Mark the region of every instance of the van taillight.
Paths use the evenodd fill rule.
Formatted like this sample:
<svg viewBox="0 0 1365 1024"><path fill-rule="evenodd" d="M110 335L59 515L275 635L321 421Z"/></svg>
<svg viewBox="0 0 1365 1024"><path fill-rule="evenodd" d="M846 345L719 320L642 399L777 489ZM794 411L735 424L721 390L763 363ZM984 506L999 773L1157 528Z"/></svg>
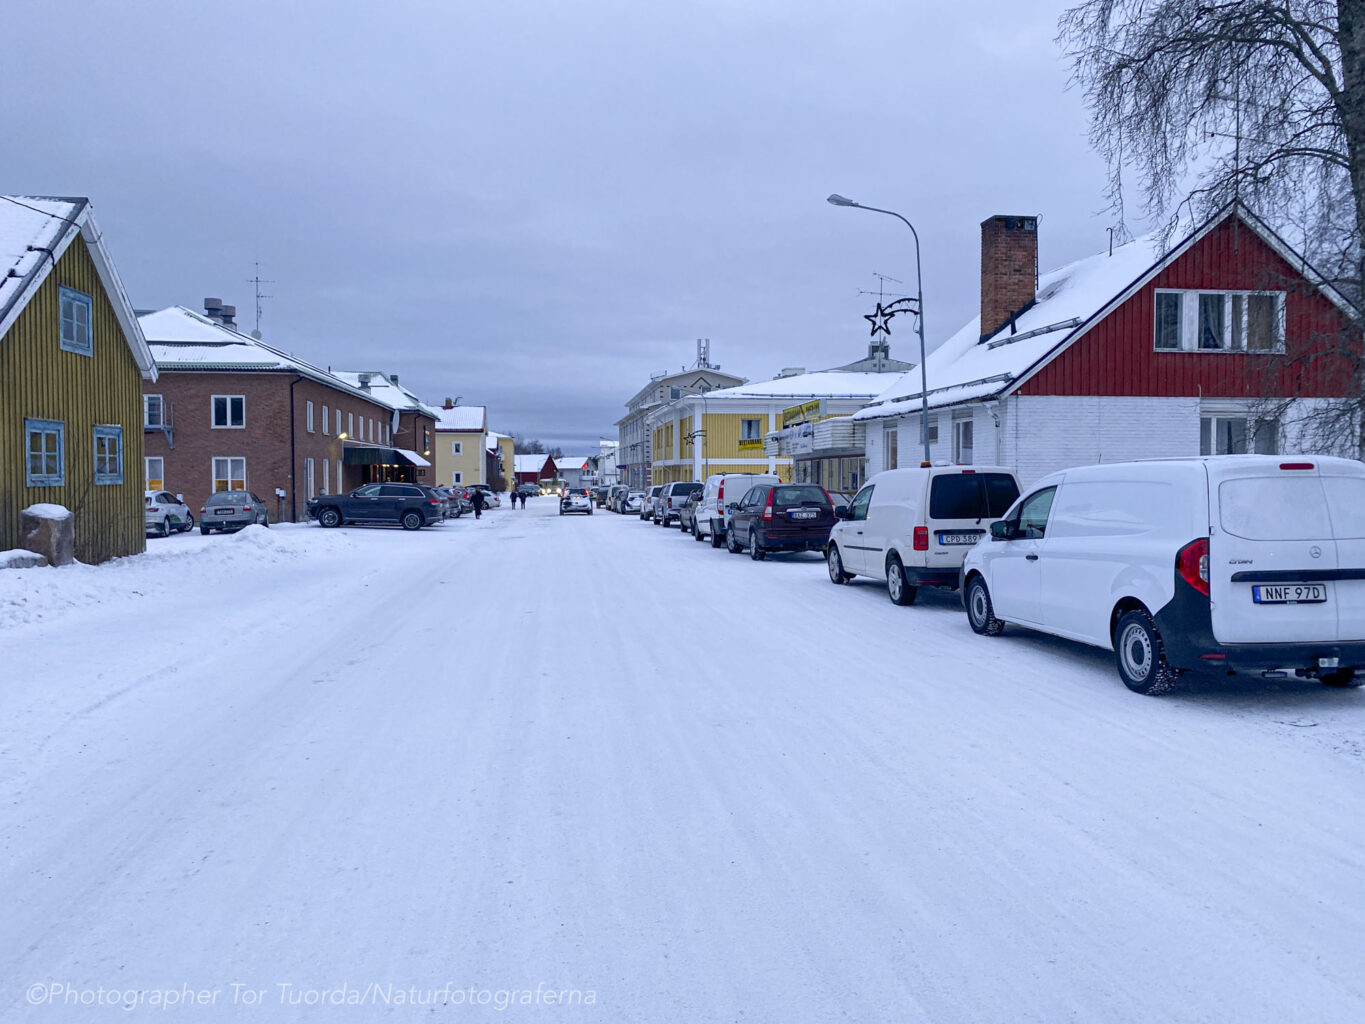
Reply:
<svg viewBox="0 0 1365 1024"><path fill-rule="evenodd" d="M1184 546L1177 554L1176 567L1178 573L1183 580L1200 593L1206 596L1210 595L1209 578L1209 538L1201 538Z"/></svg>
<svg viewBox="0 0 1365 1024"><path fill-rule="evenodd" d="M718 507L723 509L724 505L723 503L724 497L724 485L723 480L718 486L717 498L716 498Z"/></svg>
<svg viewBox="0 0 1365 1024"><path fill-rule="evenodd" d="M1313 463L1283 463L1278 467L1282 470L1310 470L1314 469Z"/></svg>
<svg viewBox="0 0 1365 1024"><path fill-rule="evenodd" d="M773 517L773 504L775 489L769 489L767 500L762 516L763 520L771 520Z"/></svg>
<svg viewBox="0 0 1365 1024"><path fill-rule="evenodd" d="M918 526L914 528L913 541L913 549L917 551L927 551L929 548L928 527L924 526Z"/></svg>

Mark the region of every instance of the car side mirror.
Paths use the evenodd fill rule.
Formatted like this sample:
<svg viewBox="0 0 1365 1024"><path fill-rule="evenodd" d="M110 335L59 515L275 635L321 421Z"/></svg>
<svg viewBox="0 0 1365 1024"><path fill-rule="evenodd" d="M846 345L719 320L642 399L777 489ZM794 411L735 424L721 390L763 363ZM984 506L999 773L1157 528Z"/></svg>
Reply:
<svg viewBox="0 0 1365 1024"><path fill-rule="evenodd" d="M990 529L990 534L993 540L1010 540L1015 538L1015 530L1013 524L1007 521L999 521L991 524Z"/></svg>
<svg viewBox="0 0 1365 1024"><path fill-rule="evenodd" d="M737 511L740 507L738 503L733 502L726 505L726 511Z"/></svg>
<svg viewBox="0 0 1365 1024"><path fill-rule="evenodd" d="M841 504L834 507L834 514L837 519L851 519L851 513L849 507L846 505Z"/></svg>
<svg viewBox="0 0 1365 1024"><path fill-rule="evenodd" d="M175 496L177 501L183 504L184 502L184 497L183 493L177 493Z"/></svg>

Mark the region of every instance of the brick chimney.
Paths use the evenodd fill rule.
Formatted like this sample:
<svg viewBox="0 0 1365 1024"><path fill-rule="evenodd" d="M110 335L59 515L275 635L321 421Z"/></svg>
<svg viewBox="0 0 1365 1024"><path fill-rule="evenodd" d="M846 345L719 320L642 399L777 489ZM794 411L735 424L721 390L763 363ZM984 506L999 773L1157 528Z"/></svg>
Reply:
<svg viewBox="0 0 1365 1024"><path fill-rule="evenodd" d="M981 222L981 340L993 336L1012 319L1035 302L1038 263L1037 258L1037 218L1032 216L995 215Z"/></svg>

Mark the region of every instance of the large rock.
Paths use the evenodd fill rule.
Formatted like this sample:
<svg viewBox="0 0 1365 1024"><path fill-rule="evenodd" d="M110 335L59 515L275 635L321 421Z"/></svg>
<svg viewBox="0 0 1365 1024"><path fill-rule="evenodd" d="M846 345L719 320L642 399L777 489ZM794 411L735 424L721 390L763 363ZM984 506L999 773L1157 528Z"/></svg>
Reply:
<svg viewBox="0 0 1365 1024"><path fill-rule="evenodd" d="M51 566L70 565L74 560L74 515L62 505L48 504L35 504L20 512L20 541L22 548L43 556Z"/></svg>

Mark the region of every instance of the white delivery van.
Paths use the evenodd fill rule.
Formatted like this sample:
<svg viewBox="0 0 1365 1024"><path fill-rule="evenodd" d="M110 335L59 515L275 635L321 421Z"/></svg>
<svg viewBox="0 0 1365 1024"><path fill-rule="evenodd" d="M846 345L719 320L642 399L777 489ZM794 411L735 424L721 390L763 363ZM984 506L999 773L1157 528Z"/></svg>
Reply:
<svg viewBox="0 0 1365 1024"><path fill-rule="evenodd" d="M886 581L889 598L898 605L913 604L920 586L958 587L964 555L1010 507L1021 493L1014 471L1004 467L943 466L888 470L874 476L856 495L831 532L826 554L830 580L839 585L858 575Z"/></svg>
<svg viewBox="0 0 1365 1024"><path fill-rule="evenodd" d="M1240 455L1111 464L1066 470L1040 480L966 557L963 570L964 602L972 629L993 636L1009 621L1116 651L1119 675L1131 690L1149 695L1168 691L1182 672L1245 673L1316 678L1329 685L1359 685L1365 672L1365 464L1351 460L1314 456Z"/></svg>
<svg viewBox="0 0 1365 1024"><path fill-rule="evenodd" d="M778 484L781 480L774 474L759 474L729 473L707 476L702 498L696 509L694 521L694 539L709 537L712 547L720 547L724 541L726 528L725 504L737 502L752 487L759 484Z"/></svg>

